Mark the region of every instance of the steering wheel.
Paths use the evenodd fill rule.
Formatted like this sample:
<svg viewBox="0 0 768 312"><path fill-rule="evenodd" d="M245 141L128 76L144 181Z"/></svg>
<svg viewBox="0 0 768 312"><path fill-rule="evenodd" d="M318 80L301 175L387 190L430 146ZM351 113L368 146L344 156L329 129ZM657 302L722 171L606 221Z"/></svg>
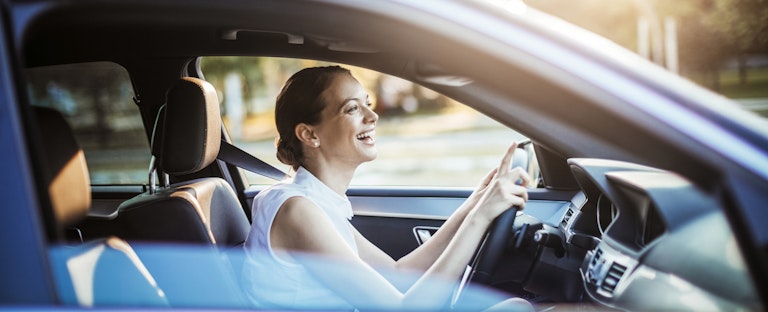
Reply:
<svg viewBox="0 0 768 312"><path fill-rule="evenodd" d="M470 284L479 284L488 285L495 271L508 244L509 239L513 236L514 232L513 226L519 207L512 207L495 218L487 231L483 240L477 249L469 265L470 271L464 275L460 284L454 293L451 302L452 307L461 301L463 295Z"/></svg>
<svg viewBox="0 0 768 312"><path fill-rule="evenodd" d="M471 269L467 281L486 285L490 282L492 276L498 266L504 252L508 245L508 241L514 236L514 229L513 225L518 211L518 207L512 207L496 217L487 232L483 241L478 248L470 265Z"/></svg>

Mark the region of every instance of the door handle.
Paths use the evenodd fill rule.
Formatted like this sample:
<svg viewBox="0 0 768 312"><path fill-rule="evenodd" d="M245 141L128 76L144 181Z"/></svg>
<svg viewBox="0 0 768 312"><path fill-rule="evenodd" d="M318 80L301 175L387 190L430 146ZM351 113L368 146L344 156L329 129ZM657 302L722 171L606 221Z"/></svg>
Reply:
<svg viewBox="0 0 768 312"><path fill-rule="evenodd" d="M432 235L439 229L437 227L419 226L413 228L414 233L419 244L420 245L431 239Z"/></svg>
<svg viewBox="0 0 768 312"><path fill-rule="evenodd" d="M418 237L421 241L422 243L425 242L430 239L432 235L430 231L426 229L420 229L416 231Z"/></svg>

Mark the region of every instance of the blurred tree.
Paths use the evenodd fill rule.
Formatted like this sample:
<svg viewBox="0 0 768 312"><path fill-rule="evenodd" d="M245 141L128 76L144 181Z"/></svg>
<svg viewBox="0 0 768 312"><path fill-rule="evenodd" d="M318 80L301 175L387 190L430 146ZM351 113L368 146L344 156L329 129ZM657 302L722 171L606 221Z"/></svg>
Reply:
<svg viewBox="0 0 768 312"><path fill-rule="evenodd" d="M680 74L695 80L715 90L719 88L718 71L731 54L732 48L719 30L713 29L711 25L706 22L708 16L713 12L716 0L698 0L676 1L653 0L655 8L661 15L674 17L677 21L678 50L680 63Z"/></svg>
<svg viewBox="0 0 768 312"><path fill-rule="evenodd" d="M201 68L206 80L212 83L221 94L219 96L227 96L220 92L224 89L224 82L226 77L231 73L239 74L244 80L243 85L243 97L247 99L253 97L255 89L248 87L254 85L260 85L264 83L264 77L261 60L260 58L253 58L228 56L226 57L204 57L201 63Z"/></svg>
<svg viewBox="0 0 768 312"><path fill-rule="evenodd" d="M706 23L712 27L727 35L728 42L740 52L745 53L768 53L768 0L714 0L714 5L711 6L712 9L705 18Z"/></svg>
<svg viewBox="0 0 768 312"><path fill-rule="evenodd" d="M526 0L525 3L542 11L558 17L603 36L621 45L630 49L635 50L636 46L636 26L635 22L638 16L637 8L633 6L633 0L614 0L610 1L598 0L581 0L577 1L559 0Z"/></svg>
<svg viewBox="0 0 768 312"><path fill-rule="evenodd" d="M676 1L654 0L658 9L662 14L674 16L679 20L679 34L681 67L685 75L694 78L703 78L704 82L714 89L719 89L718 72L722 67L724 63L735 58L737 62L742 83L746 82L745 58L748 53L768 53L768 0L698 0Z"/></svg>
<svg viewBox="0 0 768 312"><path fill-rule="evenodd" d="M200 66L206 80L210 82L216 89L220 99L222 117L229 131L232 140L239 141L257 139L262 133L259 127L254 128L254 124L264 125L264 116L272 116L274 108L274 101L282 86L289 76L305 67L317 66L320 62L310 60L239 56L232 56L220 57L203 57Z"/></svg>
<svg viewBox="0 0 768 312"><path fill-rule="evenodd" d="M680 68L681 66L681 74L692 79L697 80L704 85L716 91L720 89L719 76L719 72L725 62L729 60L734 54L734 48L728 41L727 35L707 25L706 22L696 15L679 17L679 28L678 33Z"/></svg>
<svg viewBox="0 0 768 312"><path fill-rule="evenodd" d="M228 56L224 57L203 57L201 64L201 68L206 80L212 83L220 93L224 90L224 82L227 76L232 73L239 74L243 81L243 90L242 95L245 102L257 97L265 97L274 99L282 85L290 75L304 67L314 66L319 62L306 60L252 57ZM253 113L254 108L247 106L248 113ZM226 97L223 93L219 96Z"/></svg>
<svg viewBox="0 0 768 312"><path fill-rule="evenodd" d="M651 29L657 34L661 33L660 19L670 16L677 20L677 30L680 71L682 75L697 80L714 89L718 89L719 71L726 62L735 58L739 60L742 83L746 78L744 64L745 56L752 53L768 54L768 0L615 0L611 1L591 0L572 1L568 0L526 0L527 4L540 10L559 17L599 34L631 50L637 50L637 19L641 16L646 17L651 24Z"/></svg>
<svg viewBox="0 0 768 312"><path fill-rule="evenodd" d="M741 85L746 83L746 55L754 53L759 53L764 54L768 53L768 0L716 0L714 9L705 21L714 29L719 30L722 36L734 50L736 54L740 80Z"/></svg>
<svg viewBox="0 0 768 312"><path fill-rule="evenodd" d="M83 142L89 144L93 143L103 147L115 142L111 137L116 130L110 126L109 117L119 117L127 111L136 110L132 100L133 95L128 74L124 68L114 63L108 62L93 62L76 64L60 65L28 69L26 73L29 83L29 94L34 103L55 108L71 117L76 116L70 122L77 133L83 137L93 137L92 142ZM131 126L129 130L141 130L142 125L138 123Z"/></svg>

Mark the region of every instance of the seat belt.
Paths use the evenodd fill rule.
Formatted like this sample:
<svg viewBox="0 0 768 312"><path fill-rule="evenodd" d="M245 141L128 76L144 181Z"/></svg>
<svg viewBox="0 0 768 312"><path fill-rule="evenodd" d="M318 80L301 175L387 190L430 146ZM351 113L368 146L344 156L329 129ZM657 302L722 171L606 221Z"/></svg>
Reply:
<svg viewBox="0 0 768 312"><path fill-rule="evenodd" d="M252 172L278 181L282 180L286 177L286 173L244 151L228 142L222 140L217 159L218 159L241 168Z"/></svg>

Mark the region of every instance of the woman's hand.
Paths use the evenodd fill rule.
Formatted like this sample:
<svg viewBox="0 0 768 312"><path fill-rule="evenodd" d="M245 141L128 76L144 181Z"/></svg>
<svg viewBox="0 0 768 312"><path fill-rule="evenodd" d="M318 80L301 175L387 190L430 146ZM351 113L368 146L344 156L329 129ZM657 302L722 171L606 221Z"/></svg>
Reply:
<svg viewBox="0 0 768 312"><path fill-rule="evenodd" d="M468 212L474 207L475 207L478 202L483 196L488 186L492 180L495 176L498 168L493 168L483 179L481 182L470 195L467 199L462 206L462 210L463 209Z"/></svg>
<svg viewBox="0 0 768 312"><path fill-rule="evenodd" d="M470 201L475 196L479 196L479 200L470 213L473 218L480 218L481 221L490 223L500 214L513 206L523 209L528 198L527 190L523 185L527 185L531 178L527 174L521 167L512 168L512 156L518 145L514 142L509 148L503 157L500 165L491 172L470 197ZM522 180L521 184L515 183Z"/></svg>
<svg viewBox="0 0 768 312"><path fill-rule="evenodd" d="M473 235L481 238L491 221L502 212L514 205L519 205L521 209L527 199L527 191L523 186L513 184L516 180L527 183L529 179L528 175L521 169L510 170L513 154L518 145L512 144L498 167L491 170L462 205L451 215L434 235L426 242L407 255L395 261L390 258L376 248L367 248L370 243L363 239L358 242L359 250L378 259L384 259L376 263L391 263L392 266L403 269L427 271L447 249L450 243L456 241L455 235L463 236L461 241L469 246L477 246L471 243ZM457 234L461 227L465 227L464 234ZM463 270L469 259L458 267ZM366 253L369 249L377 252ZM466 257L471 257L471 251ZM467 232L472 232L475 234L467 234ZM458 262L464 261L458 258Z"/></svg>

